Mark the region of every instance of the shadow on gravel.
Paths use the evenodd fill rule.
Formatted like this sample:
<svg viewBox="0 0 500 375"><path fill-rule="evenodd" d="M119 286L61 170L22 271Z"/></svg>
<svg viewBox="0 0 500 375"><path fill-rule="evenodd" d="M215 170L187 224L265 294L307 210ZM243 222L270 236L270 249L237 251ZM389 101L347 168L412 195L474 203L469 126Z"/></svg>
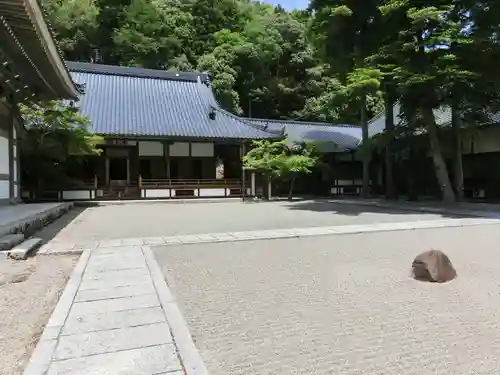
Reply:
<svg viewBox="0 0 500 375"><path fill-rule="evenodd" d="M471 215L455 213L451 213L443 209L430 207L432 209L426 210L414 205L408 204L405 208L387 207L380 207L375 205L363 204L331 202L327 200L298 200L290 202L286 207L290 210L324 212L330 212L333 214L349 216L358 216L365 213L372 213L401 215L430 214L437 215L446 218L468 218L479 217L476 215Z"/></svg>

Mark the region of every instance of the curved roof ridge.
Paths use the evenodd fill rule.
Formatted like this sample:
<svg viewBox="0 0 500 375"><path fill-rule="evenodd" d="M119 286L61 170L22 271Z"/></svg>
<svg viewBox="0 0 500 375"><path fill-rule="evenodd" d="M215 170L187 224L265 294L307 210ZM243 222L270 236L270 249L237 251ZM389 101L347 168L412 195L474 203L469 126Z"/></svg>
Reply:
<svg viewBox="0 0 500 375"><path fill-rule="evenodd" d="M234 118L248 126L267 132L271 134L283 135L282 131L279 132L268 129L268 127L259 125L260 124L253 123L245 118L235 115L230 112L225 110L218 106L212 106L214 109L226 115Z"/></svg>
<svg viewBox="0 0 500 375"><path fill-rule="evenodd" d="M274 123L291 123L300 125L307 124L318 126L325 126L325 127L329 126L333 126L347 128L361 128L357 125L347 124L339 124L327 122L312 121L304 120L274 119L252 118L246 118L247 121L254 121Z"/></svg>
<svg viewBox="0 0 500 375"><path fill-rule="evenodd" d="M197 84L198 92L202 98L202 101L206 101L210 108L224 115L232 118L240 122L245 125L264 132L274 135L283 135L283 132L278 132L267 129L267 126L263 126L253 123L222 108L220 106L215 97L211 88L204 83L202 83L200 78L198 75ZM205 85L208 89L207 91L210 98L206 98L201 91L201 85Z"/></svg>
<svg viewBox="0 0 500 375"><path fill-rule="evenodd" d="M119 66L115 65L98 64L86 62L80 62L66 61L69 70L75 72L108 75L131 77L137 78L156 79L162 80L183 81L196 82L200 75L204 73L196 72L174 72L163 70L152 69L136 67Z"/></svg>

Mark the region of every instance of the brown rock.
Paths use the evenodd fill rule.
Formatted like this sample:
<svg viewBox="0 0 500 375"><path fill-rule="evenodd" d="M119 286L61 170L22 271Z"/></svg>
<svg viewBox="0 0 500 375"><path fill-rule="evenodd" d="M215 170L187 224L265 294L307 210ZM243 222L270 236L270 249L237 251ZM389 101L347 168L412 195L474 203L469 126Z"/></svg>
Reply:
<svg viewBox="0 0 500 375"><path fill-rule="evenodd" d="M443 283L453 280L457 275L455 270L448 257L442 252L438 250L429 250L417 256L412 264L412 274L415 279L423 281Z"/></svg>

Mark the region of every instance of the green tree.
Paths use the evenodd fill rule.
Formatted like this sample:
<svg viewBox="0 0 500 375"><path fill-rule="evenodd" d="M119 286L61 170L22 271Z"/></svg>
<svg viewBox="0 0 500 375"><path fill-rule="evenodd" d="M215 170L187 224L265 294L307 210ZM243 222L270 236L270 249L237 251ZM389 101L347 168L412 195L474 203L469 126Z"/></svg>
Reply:
<svg viewBox="0 0 500 375"><path fill-rule="evenodd" d="M431 153L437 179L441 188L443 200L450 202L455 200L455 194L444 159L439 138L440 131L433 111L446 105L453 107L453 121L456 126L458 112L467 112L467 107L476 115L485 111L491 102L485 95L480 95L492 80L492 75L484 75L486 65L482 58L476 58L474 62L470 58L471 52L480 47L474 30L476 22L471 18L471 10L464 1L443 0L438 2L410 0L405 1L385 0L380 3L381 21L385 26L383 42L374 56L379 66L389 67L387 75L397 88L403 110L403 117L408 124L425 129L429 139ZM491 90L491 83L489 93L496 92L497 88ZM483 48L487 46L483 37Z"/></svg>
<svg viewBox="0 0 500 375"><path fill-rule="evenodd" d="M307 32L311 17L307 11L288 12L279 7L245 0L157 0L153 1L93 0L78 2L71 0L47 0L46 4L65 56L68 60L91 61L106 64L117 64L159 69L189 71L196 69L210 72L213 77L213 88L223 107L235 113L253 117L341 121L346 122L353 111L349 106L332 107L327 92L336 78L317 52L313 37Z"/></svg>
<svg viewBox="0 0 500 375"><path fill-rule="evenodd" d="M237 33L241 31L247 20L251 17L253 8L252 4L246 4L246 1L236 0L187 0L180 2L180 6L183 11L189 13L193 18L194 31L190 46L192 58L196 60L201 56L211 51L218 45L217 40L217 33L222 30L226 29Z"/></svg>
<svg viewBox="0 0 500 375"><path fill-rule="evenodd" d="M198 70L203 71L210 72L212 76L212 87L220 105L228 111L238 114L242 113L240 105L240 97L235 88L236 81L239 73L233 67L237 59L236 50L238 45L244 43L243 35L224 29L214 35L215 42L217 45L212 52L201 56L198 61Z"/></svg>
<svg viewBox="0 0 500 375"><path fill-rule="evenodd" d="M100 9L94 0L45 0L44 7L50 16L52 26L54 30L61 49L69 60L82 61L89 61L92 57L94 53L93 48L95 47L97 31L99 26L99 19Z"/></svg>
<svg viewBox="0 0 500 375"><path fill-rule="evenodd" d="M311 173L313 168L319 163L319 155L316 151L316 147L312 143L294 144L291 145L286 139L281 141L271 141L265 140L252 142L252 148L243 158L243 164L245 169L261 173L267 177L269 181L275 179L284 179L290 181L288 199L292 200L295 180L298 175Z"/></svg>
<svg viewBox="0 0 500 375"><path fill-rule="evenodd" d="M381 79L379 71L366 65L365 59L377 50L379 34L378 9L377 10L378 0L312 0L310 6L316 12L312 24L312 31L316 37L316 42L326 60L344 88L337 93L346 99L350 98L358 109L359 116L358 120L362 128L363 146L362 158L363 164L363 179L362 196L366 197L369 193L369 169L371 158L367 108L368 96L377 92L379 88Z"/></svg>
<svg viewBox="0 0 500 375"><path fill-rule="evenodd" d="M186 49L194 32L191 15L166 2L142 0L133 0L124 10L124 20L120 28L116 29L113 35L113 41L119 52L119 62L124 65L158 69L170 69L174 67L191 68L187 63Z"/></svg>
<svg viewBox="0 0 500 375"><path fill-rule="evenodd" d="M21 106L20 110L26 129L21 133L20 142L21 160L23 168L23 184L31 190L35 192L35 196L46 187L54 187L61 183L64 175L66 163L71 157L81 161L87 155L98 154L97 144L102 141L100 137L93 135L89 130L90 123L87 118L79 114L76 108L54 101L39 103Z"/></svg>

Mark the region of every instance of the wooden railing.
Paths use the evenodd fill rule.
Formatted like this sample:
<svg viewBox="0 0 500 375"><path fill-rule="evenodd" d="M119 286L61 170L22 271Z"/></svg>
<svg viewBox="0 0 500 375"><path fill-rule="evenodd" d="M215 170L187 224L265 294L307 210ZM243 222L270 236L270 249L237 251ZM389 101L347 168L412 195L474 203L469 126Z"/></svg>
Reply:
<svg viewBox="0 0 500 375"><path fill-rule="evenodd" d="M241 187L241 180L237 179L145 179L139 176L139 188L183 188L187 189L210 188L218 188L216 187L225 188L237 188Z"/></svg>
<svg viewBox="0 0 500 375"><path fill-rule="evenodd" d="M69 192L88 191L89 199L93 199L92 196L96 197L96 191L98 188L98 180L96 175L93 179L81 180L76 180L71 183L62 184L58 186L48 186L39 190L27 187L23 190L23 199L30 201L60 201L65 199L63 196Z"/></svg>

